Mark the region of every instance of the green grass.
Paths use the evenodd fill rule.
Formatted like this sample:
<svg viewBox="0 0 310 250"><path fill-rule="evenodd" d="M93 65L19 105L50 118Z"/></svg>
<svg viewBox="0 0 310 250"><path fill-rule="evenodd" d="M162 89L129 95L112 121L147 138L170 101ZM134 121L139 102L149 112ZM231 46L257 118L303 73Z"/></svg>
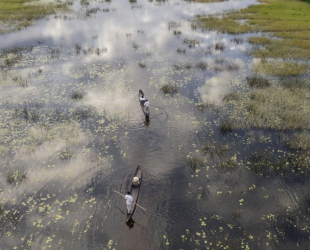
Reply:
<svg viewBox="0 0 310 250"><path fill-rule="evenodd" d="M68 11L68 7L63 4L49 4L51 3L46 4L38 3L38 1L26 0L8 0L4 1L0 1L0 23L2 24L0 29L0 33L3 33L12 31L17 30L32 24L34 20L42 18L48 15L54 14L60 11Z"/></svg>
<svg viewBox="0 0 310 250"><path fill-rule="evenodd" d="M268 61L263 60L254 65L252 70L256 73L262 74L266 74L276 76L297 76L307 74L309 71L309 67L307 63L303 63L292 61L285 61L279 60L281 61L267 60Z"/></svg>
<svg viewBox="0 0 310 250"><path fill-rule="evenodd" d="M269 38L266 37L258 38L249 37L249 42L265 46L266 50L258 49L251 51L255 56L262 57L297 58L301 58L310 59L310 53L310 6L309 2L294 0L290 1L282 0L261 0L262 4L257 5L253 5L239 11L235 11L219 16L214 15L206 16L196 16L192 25L195 28L200 28L204 30L218 30L222 32L226 32L232 34L239 34L251 32L262 32L271 37ZM272 39L274 38L281 38L279 39Z"/></svg>
<svg viewBox="0 0 310 250"><path fill-rule="evenodd" d="M309 114L310 106L309 100L310 94L310 88L305 82L302 86L290 87L283 86L277 87L273 86L266 88L257 88L254 92L250 92L237 99L229 98L224 99L228 106L233 105L234 109L229 111L229 119L234 125L234 129L256 128L263 129L286 130L310 129L310 112Z"/></svg>

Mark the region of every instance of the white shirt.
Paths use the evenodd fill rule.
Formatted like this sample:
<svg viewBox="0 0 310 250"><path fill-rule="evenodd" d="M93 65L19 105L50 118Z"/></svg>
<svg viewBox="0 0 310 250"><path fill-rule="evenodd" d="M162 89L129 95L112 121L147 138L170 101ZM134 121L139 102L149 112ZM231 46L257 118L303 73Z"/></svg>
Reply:
<svg viewBox="0 0 310 250"><path fill-rule="evenodd" d="M140 101L145 101L147 99L144 97L140 97Z"/></svg>
<svg viewBox="0 0 310 250"><path fill-rule="evenodd" d="M126 203L127 205L131 205L131 204L133 201L133 199L131 195L126 194L125 197Z"/></svg>
<svg viewBox="0 0 310 250"><path fill-rule="evenodd" d="M149 107L150 103L149 101L146 101L144 104L145 107Z"/></svg>

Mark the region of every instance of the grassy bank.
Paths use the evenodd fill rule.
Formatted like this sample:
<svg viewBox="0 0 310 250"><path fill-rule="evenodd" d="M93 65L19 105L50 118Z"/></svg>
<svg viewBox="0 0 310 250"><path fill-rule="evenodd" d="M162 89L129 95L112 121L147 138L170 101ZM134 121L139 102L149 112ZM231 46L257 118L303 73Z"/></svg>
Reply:
<svg viewBox="0 0 310 250"><path fill-rule="evenodd" d="M248 7L239 11L235 11L219 16L214 15L206 16L197 16L193 22L193 26L206 30L217 30L233 34L252 33L261 32L266 34L266 38L262 39L261 35L249 38L249 42L258 45L250 52L258 57L296 58L310 59L310 28L309 24L310 20L310 3L306 1L294 0L290 1L282 0L260 0L261 4Z"/></svg>
<svg viewBox="0 0 310 250"><path fill-rule="evenodd" d="M54 2L48 3L43 3L38 1L26 0L7 0L5 1L0 1L0 33L10 32L16 30L18 30L33 24L33 21L44 17L48 15L55 14L56 12L68 10L67 4L55 4Z"/></svg>

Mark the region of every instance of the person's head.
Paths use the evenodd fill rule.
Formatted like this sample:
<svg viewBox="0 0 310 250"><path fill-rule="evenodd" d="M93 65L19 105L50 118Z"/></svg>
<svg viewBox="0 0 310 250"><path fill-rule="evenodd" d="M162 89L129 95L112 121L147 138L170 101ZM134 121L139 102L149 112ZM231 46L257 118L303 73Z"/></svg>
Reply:
<svg viewBox="0 0 310 250"><path fill-rule="evenodd" d="M128 191L127 194L130 195L130 191Z"/></svg>

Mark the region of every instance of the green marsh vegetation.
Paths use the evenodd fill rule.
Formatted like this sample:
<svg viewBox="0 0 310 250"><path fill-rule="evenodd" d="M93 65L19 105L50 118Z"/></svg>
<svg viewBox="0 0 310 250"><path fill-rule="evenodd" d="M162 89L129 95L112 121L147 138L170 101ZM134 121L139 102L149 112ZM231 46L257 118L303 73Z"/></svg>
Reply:
<svg viewBox="0 0 310 250"><path fill-rule="evenodd" d="M9 184L13 185L17 185L19 184L26 179L26 175L25 173L18 170L14 171L9 171L7 174L6 179Z"/></svg>
<svg viewBox="0 0 310 250"><path fill-rule="evenodd" d="M75 91L74 93L73 91L71 98L76 101L79 101L83 99L83 93L79 92L80 91Z"/></svg>
<svg viewBox="0 0 310 250"><path fill-rule="evenodd" d="M260 32L268 34L271 38L257 36L249 39L250 42L260 45L265 45L267 50L269 51L268 57L293 58L310 58L309 46L310 34L310 28L308 24L310 20L309 14L310 6L308 2L295 0L293 1L269 0L260 0L262 4L250 6L247 8L237 11L229 12L220 16L213 15L207 16L197 16L194 21L193 25L206 30L217 30L232 34L236 34ZM240 20L244 20L244 22L240 22ZM282 49L277 50L277 47Z"/></svg>
<svg viewBox="0 0 310 250"><path fill-rule="evenodd" d="M49 3L45 4L38 1L26 0L9 0L5 1L0 1L0 23L2 24L0 29L0 33L10 32L15 30L19 30L25 27L32 25L35 20L45 17L52 14L56 14L58 12L64 11L68 11L69 9L67 4L58 3L54 4Z"/></svg>
<svg viewBox="0 0 310 250"><path fill-rule="evenodd" d="M178 88L176 84L174 83L166 83L162 85L161 88L162 92L165 94L173 95L178 93Z"/></svg>
<svg viewBox="0 0 310 250"><path fill-rule="evenodd" d="M228 111L230 114L229 120L234 124L234 128L242 129L257 128L262 129L285 130L306 130L310 128L309 125L310 118L309 113L310 106L308 100L310 93L309 82L305 79L302 86L293 88L284 86L276 86L272 85L268 87L268 83L260 78L251 78L248 82L251 87L255 86L256 88L252 91L242 94L242 98L235 99L231 98L232 94L225 97L225 103L234 107L235 108ZM244 118L240 120L240 116Z"/></svg>

